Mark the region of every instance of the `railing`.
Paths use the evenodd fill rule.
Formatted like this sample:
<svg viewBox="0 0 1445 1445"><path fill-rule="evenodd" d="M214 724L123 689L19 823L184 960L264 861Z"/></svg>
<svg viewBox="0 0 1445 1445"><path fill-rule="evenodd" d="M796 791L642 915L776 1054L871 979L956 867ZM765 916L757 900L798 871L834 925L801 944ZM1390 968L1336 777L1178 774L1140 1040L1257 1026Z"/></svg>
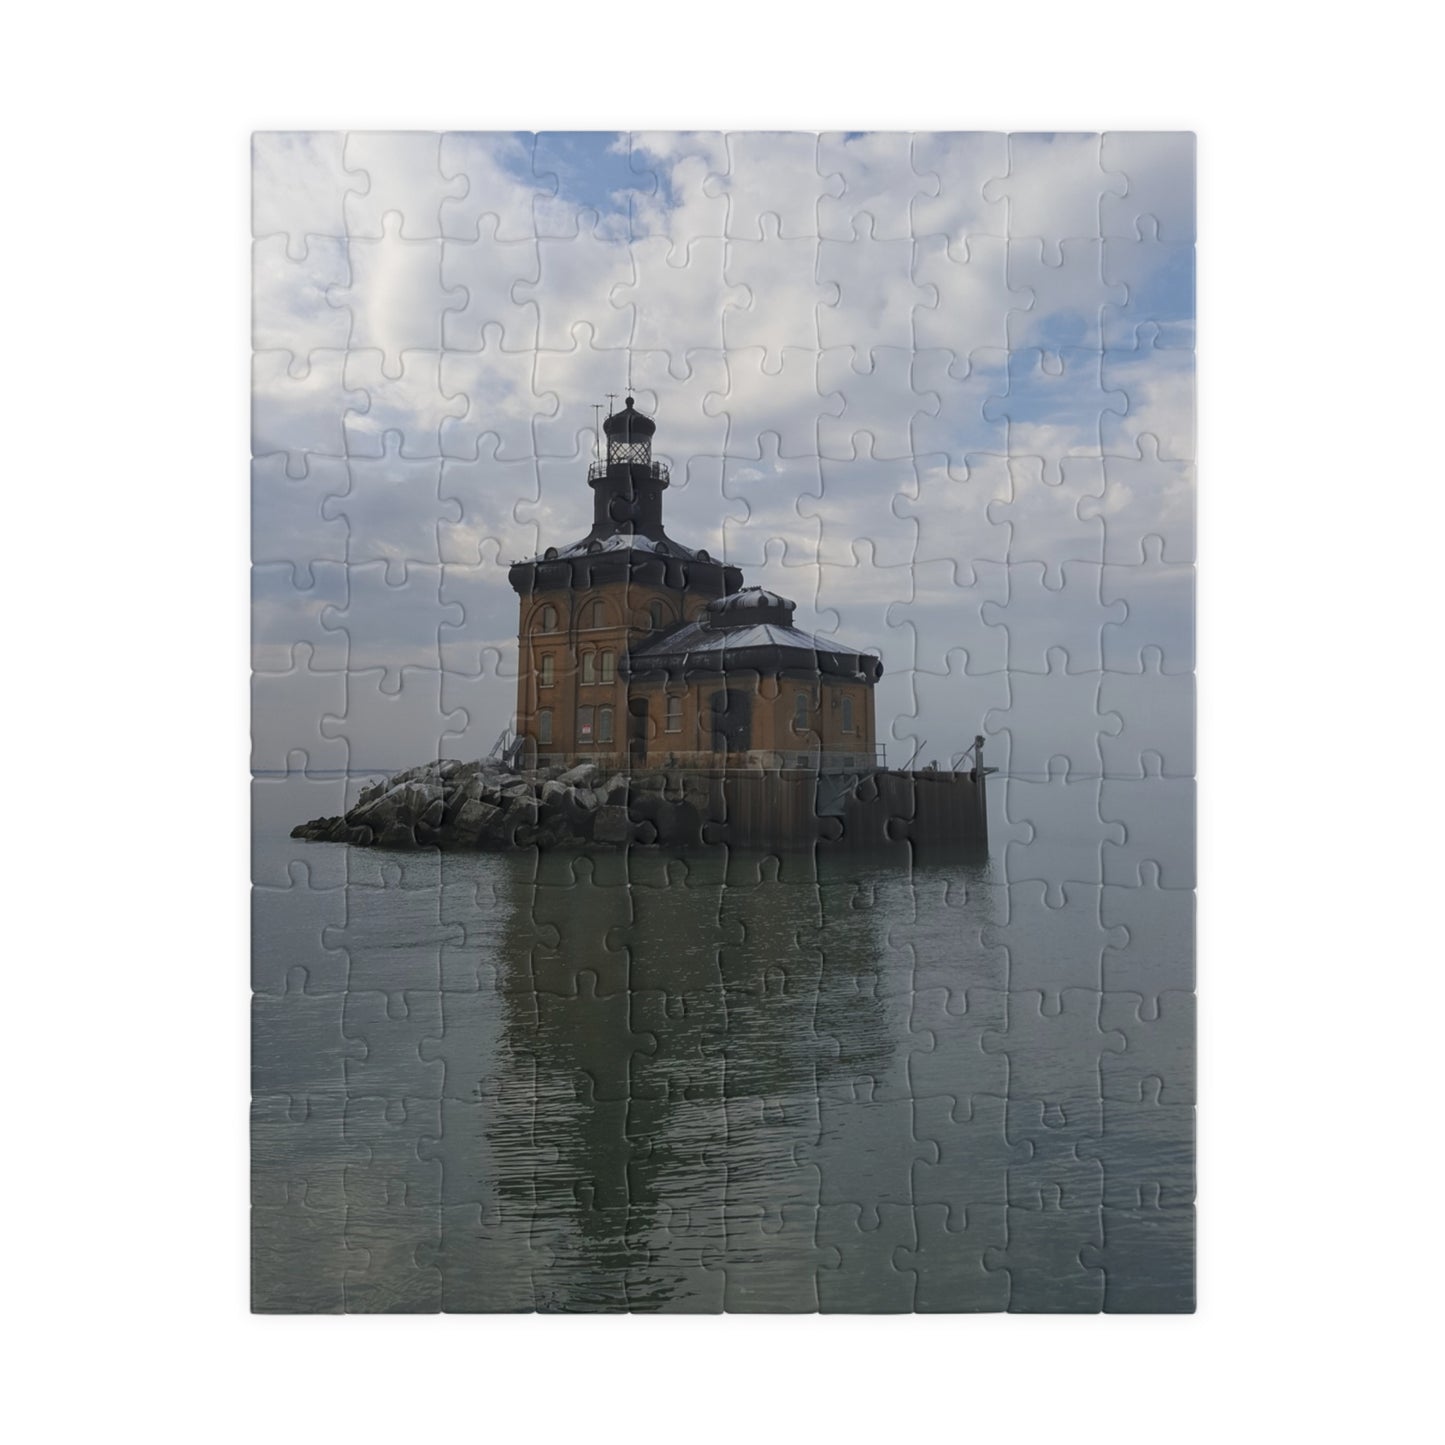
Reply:
<svg viewBox="0 0 1445 1445"><path fill-rule="evenodd" d="M886 768L886 747L880 746L850 750L753 750L728 752L656 750L637 758L613 745L613 751L538 752L535 756L522 755L521 766L532 768L572 767L589 762L608 772L652 772L672 770L771 770L846 773L876 771Z"/></svg>
<svg viewBox="0 0 1445 1445"><path fill-rule="evenodd" d="M670 480L670 469L668 464L656 461L648 463L626 462L609 462L605 460L595 460L589 464L587 477L589 482L600 480L606 476L610 465L629 465L635 470L643 470L652 480L666 482Z"/></svg>
<svg viewBox="0 0 1445 1445"><path fill-rule="evenodd" d="M886 748L880 744L872 749L834 750L756 750L744 755L762 767L825 772L852 772L876 770L886 768Z"/></svg>

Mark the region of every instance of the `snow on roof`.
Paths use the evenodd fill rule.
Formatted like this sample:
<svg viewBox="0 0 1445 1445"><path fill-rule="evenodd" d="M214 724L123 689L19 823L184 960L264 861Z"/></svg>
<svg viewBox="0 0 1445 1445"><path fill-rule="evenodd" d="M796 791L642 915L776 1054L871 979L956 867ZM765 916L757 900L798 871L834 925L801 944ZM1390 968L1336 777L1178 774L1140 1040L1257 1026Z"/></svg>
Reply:
<svg viewBox="0 0 1445 1445"><path fill-rule="evenodd" d="M559 548L548 548L543 553L522 560L533 563L620 552L636 551L691 560L716 561L704 551L696 551L670 539L656 539L639 534L616 533L600 539L583 539Z"/></svg>
<svg viewBox="0 0 1445 1445"><path fill-rule="evenodd" d="M642 662L724 654L736 654L761 649L770 649L821 656L830 660L872 657L835 640L814 636L794 627L769 622L719 629L695 620L632 651L633 667Z"/></svg>

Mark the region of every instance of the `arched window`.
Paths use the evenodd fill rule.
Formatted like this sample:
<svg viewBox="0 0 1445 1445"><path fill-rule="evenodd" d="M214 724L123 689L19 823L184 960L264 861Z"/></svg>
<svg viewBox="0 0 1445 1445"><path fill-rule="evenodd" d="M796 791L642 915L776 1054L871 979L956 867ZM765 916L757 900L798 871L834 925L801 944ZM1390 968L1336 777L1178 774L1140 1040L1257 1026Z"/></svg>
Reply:
<svg viewBox="0 0 1445 1445"><path fill-rule="evenodd" d="M557 628L558 615L555 607L549 604L543 607L540 614L540 631L547 633L555 632Z"/></svg>
<svg viewBox="0 0 1445 1445"><path fill-rule="evenodd" d="M603 651L600 655L600 681L604 684L612 684L615 679L615 654L611 651Z"/></svg>
<svg viewBox="0 0 1445 1445"><path fill-rule="evenodd" d="M582 706L577 710L577 736L579 745L590 746L594 740L594 709L590 706Z"/></svg>
<svg viewBox="0 0 1445 1445"><path fill-rule="evenodd" d="M679 696L670 696L666 699L665 730L670 733L682 732L683 699Z"/></svg>
<svg viewBox="0 0 1445 1445"><path fill-rule="evenodd" d="M550 745L553 741L553 712L549 709L542 709L538 715L538 742L542 745Z"/></svg>
<svg viewBox="0 0 1445 1445"><path fill-rule="evenodd" d="M540 663L540 686L545 687L550 687L554 685L555 679L555 659L553 654L548 653L541 656Z"/></svg>
<svg viewBox="0 0 1445 1445"><path fill-rule="evenodd" d="M613 708L603 706L598 711L598 742L603 743L611 743L613 739Z"/></svg>
<svg viewBox="0 0 1445 1445"><path fill-rule="evenodd" d="M582 666L581 679L582 684L587 685L596 683L596 654L590 650L582 654L581 661Z"/></svg>
<svg viewBox="0 0 1445 1445"><path fill-rule="evenodd" d="M843 732L850 734L854 732L854 699L850 696L844 696L841 703L841 720Z"/></svg>
<svg viewBox="0 0 1445 1445"><path fill-rule="evenodd" d="M792 725L794 731L802 732L807 730L809 715L809 695L804 692L796 692L794 702L794 711Z"/></svg>
<svg viewBox="0 0 1445 1445"><path fill-rule="evenodd" d="M664 607L661 601L655 600L649 604L648 611L650 626L653 630L659 630L664 624Z"/></svg>

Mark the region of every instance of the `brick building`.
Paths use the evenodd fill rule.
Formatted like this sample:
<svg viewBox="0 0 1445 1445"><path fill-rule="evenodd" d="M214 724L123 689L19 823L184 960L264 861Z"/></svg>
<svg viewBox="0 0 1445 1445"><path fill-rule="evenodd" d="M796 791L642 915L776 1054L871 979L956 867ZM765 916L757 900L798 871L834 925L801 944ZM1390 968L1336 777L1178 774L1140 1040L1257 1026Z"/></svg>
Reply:
<svg viewBox="0 0 1445 1445"><path fill-rule="evenodd" d="M876 754L874 687L883 669L879 658L793 627L794 603L774 593L744 585L741 570L667 538L662 522L662 495L669 483L668 467L650 456L655 423L637 411L631 396L603 425L607 454L589 467L588 482L594 493L594 526L583 539L511 566L508 579L520 597L517 734L527 758L594 759L613 765L782 765L870 767Z"/></svg>

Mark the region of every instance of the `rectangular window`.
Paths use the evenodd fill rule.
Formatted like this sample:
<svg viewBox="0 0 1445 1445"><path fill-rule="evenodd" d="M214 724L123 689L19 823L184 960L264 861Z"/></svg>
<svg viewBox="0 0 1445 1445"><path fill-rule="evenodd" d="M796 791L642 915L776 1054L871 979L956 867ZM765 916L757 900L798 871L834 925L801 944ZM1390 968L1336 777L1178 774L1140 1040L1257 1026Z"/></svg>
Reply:
<svg viewBox="0 0 1445 1445"><path fill-rule="evenodd" d="M665 730L670 733L682 732L683 699L677 696L671 696L666 699Z"/></svg>
<svg viewBox="0 0 1445 1445"><path fill-rule="evenodd" d="M806 731L808 727L809 711L809 699L808 694L798 691L795 695L794 712L792 726L795 731Z"/></svg>
<svg viewBox="0 0 1445 1445"><path fill-rule="evenodd" d="M846 695L842 700L841 706L842 722L842 731L850 734L854 732L854 702L852 697Z"/></svg>
<svg viewBox="0 0 1445 1445"><path fill-rule="evenodd" d="M595 684L596 680L596 654L588 650L582 656L582 671L581 682L585 685Z"/></svg>
<svg viewBox="0 0 1445 1445"><path fill-rule="evenodd" d="M615 677L615 654L610 651L604 651L600 657L600 670L601 682L605 684L613 684Z"/></svg>
<svg viewBox="0 0 1445 1445"><path fill-rule="evenodd" d="M577 718L577 732L579 745L590 745L594 740L594 709L590 706L585 706L578 709Z"/></svg>
<svg viewBox="0 0 1445 1445"><path fill-rule="evenodd" d="M538 715L538 742L543 745L550 745L553 740L553 715L551 709L544 709Z"/></svg>
<svg viewBox="0 0 1445 1445"><path fill-rule="evenodd" d="M613 739L613 709L609 707L601 707L598 713L598 742L603 743L611 743Z"/></svg>
<svg viewBox="0 0 1445 1445"><path fill-rule="evenodd" d="M541 657L540 676L540 686L545 687L550 687L554 685L555 679L555 660L553 654L546 654Z"/></svg>

